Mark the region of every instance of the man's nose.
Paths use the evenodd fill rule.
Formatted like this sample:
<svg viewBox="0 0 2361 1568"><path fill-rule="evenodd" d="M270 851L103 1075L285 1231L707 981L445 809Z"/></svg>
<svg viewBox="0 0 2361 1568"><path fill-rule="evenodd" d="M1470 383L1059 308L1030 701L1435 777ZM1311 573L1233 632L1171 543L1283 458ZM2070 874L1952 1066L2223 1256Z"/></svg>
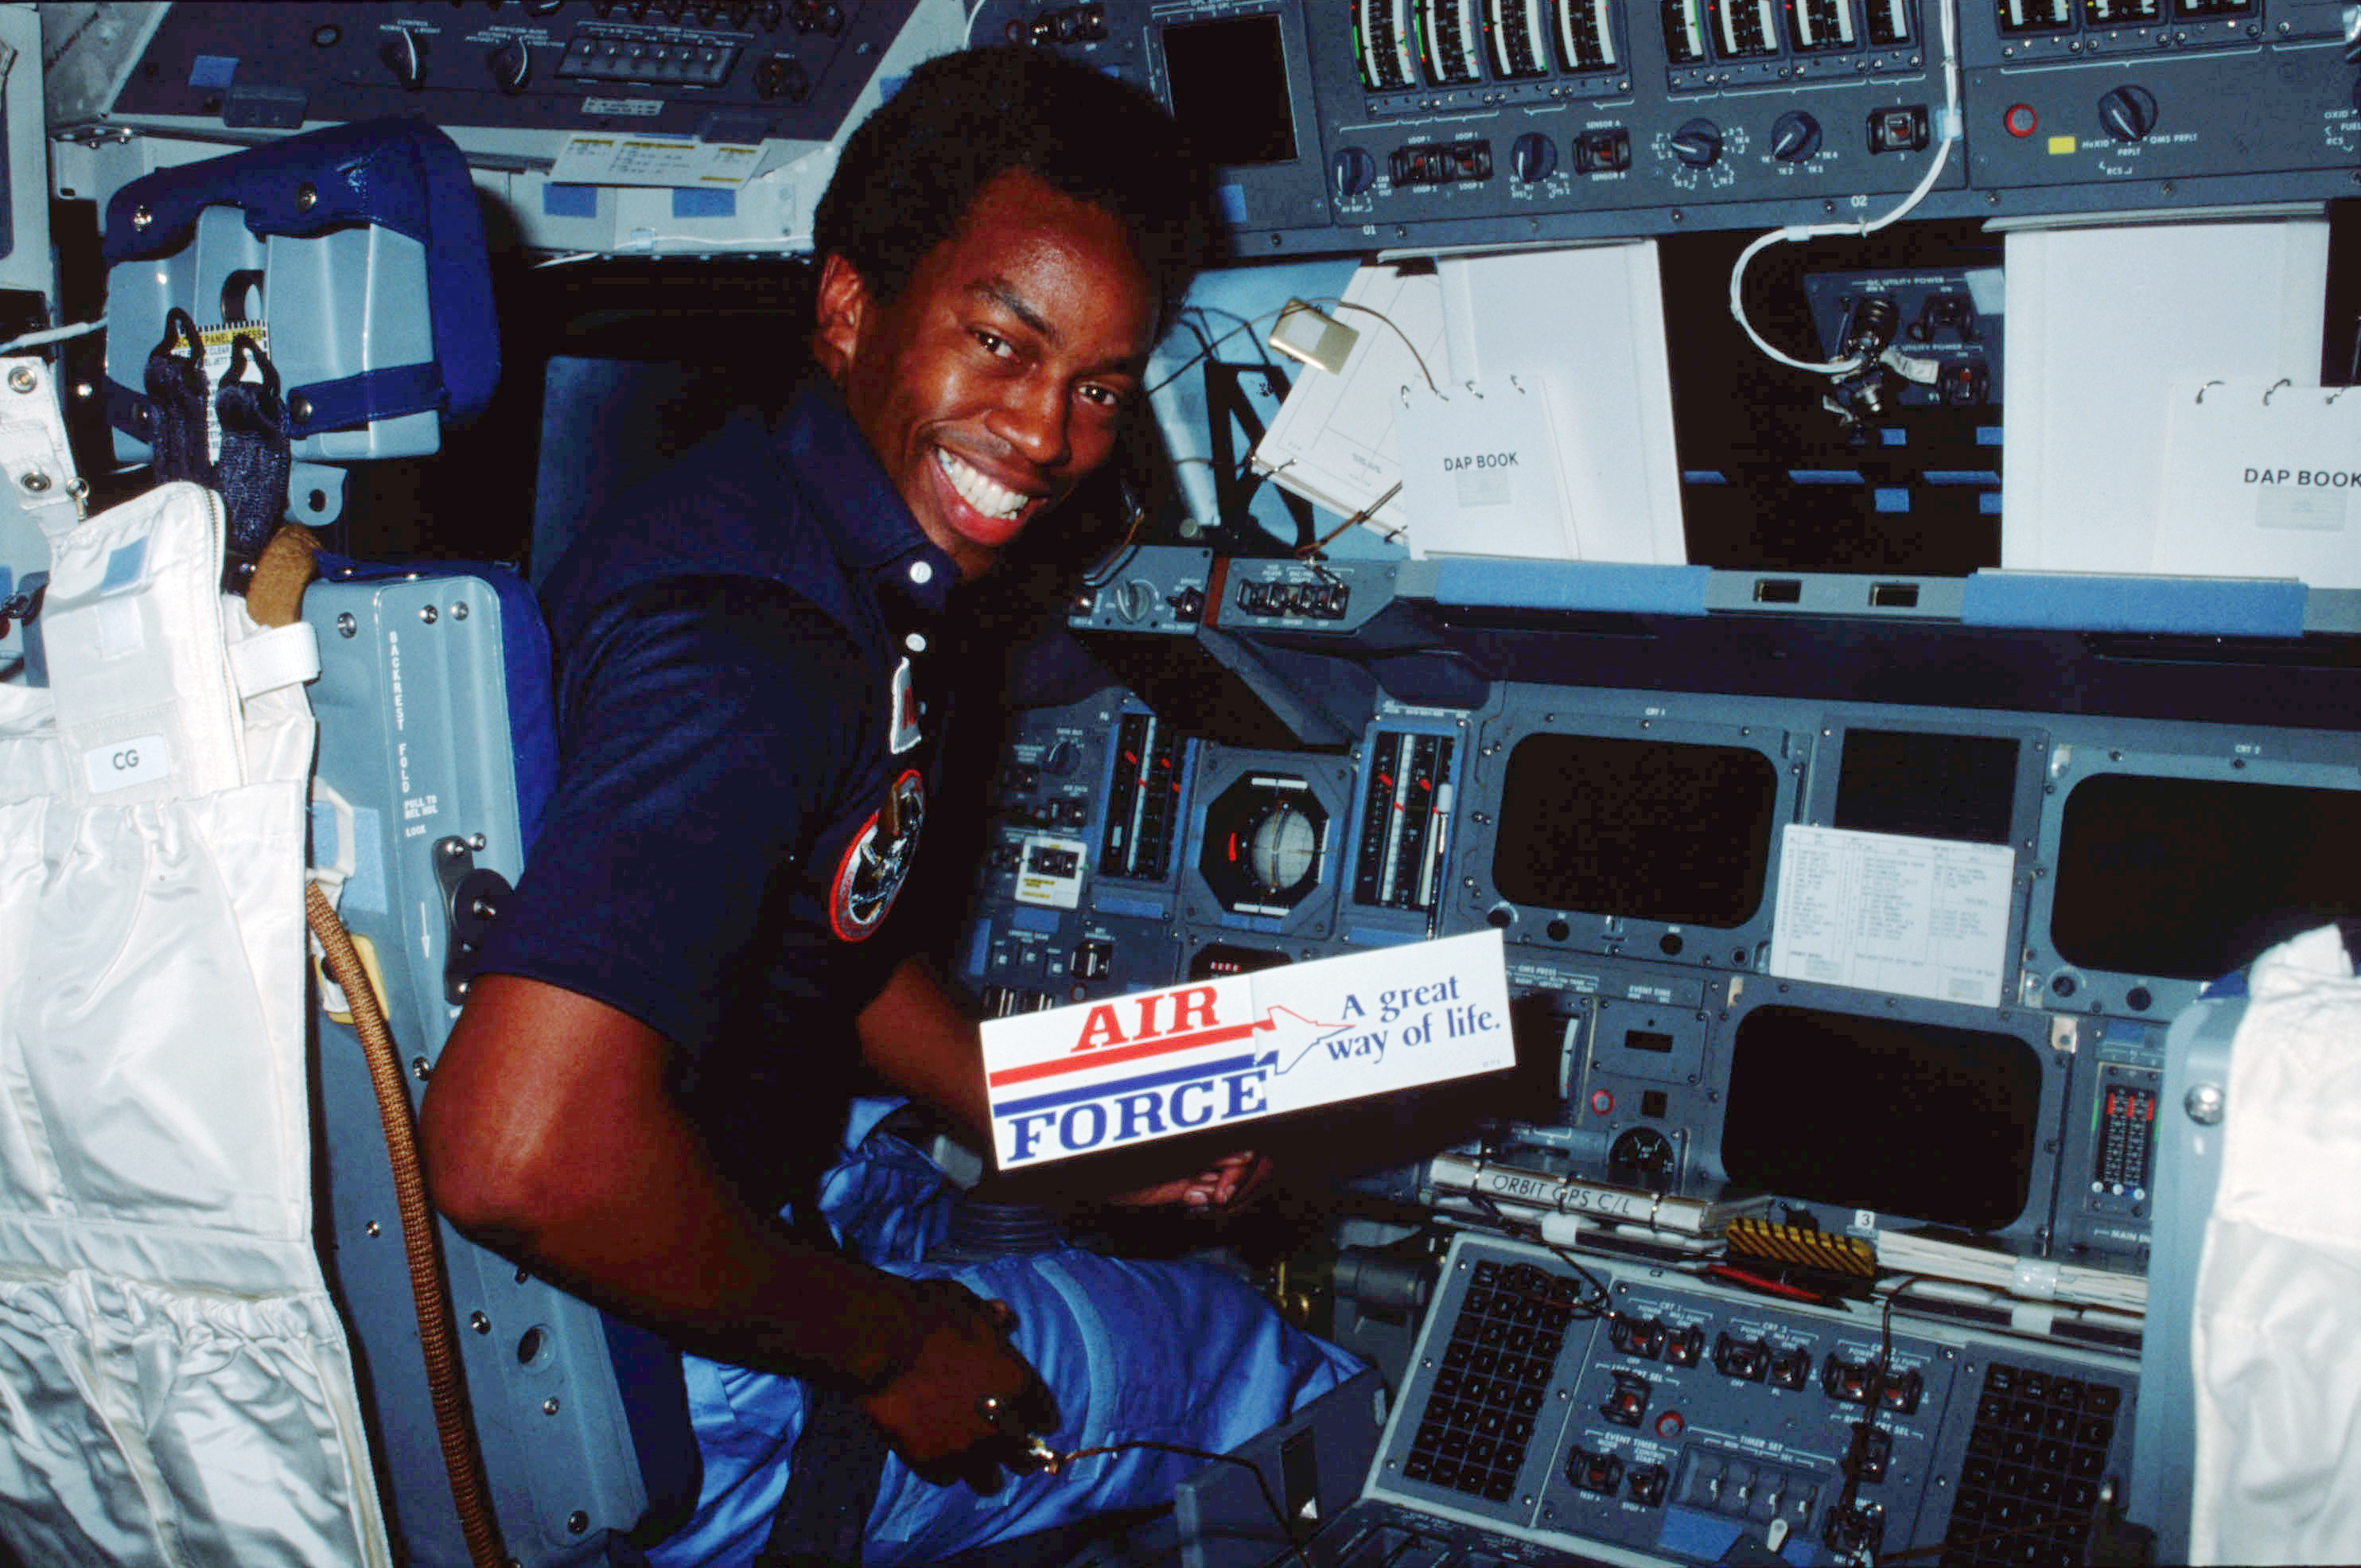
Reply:
<svg viewBox="0 0 2361 1568"><path fill-rule="evenodd" d="M1011 388L996 407L986 425L1035 466L1048 470L1063 466L1071 455L1069 401L1064 387L1049 378L1028 378L1020 385Z"/></svg>

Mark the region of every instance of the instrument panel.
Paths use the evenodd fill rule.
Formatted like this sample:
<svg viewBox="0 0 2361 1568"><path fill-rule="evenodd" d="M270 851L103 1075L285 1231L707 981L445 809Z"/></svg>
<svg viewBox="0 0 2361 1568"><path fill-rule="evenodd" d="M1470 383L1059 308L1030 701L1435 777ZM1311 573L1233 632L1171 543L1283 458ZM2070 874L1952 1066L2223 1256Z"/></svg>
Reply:
<svg viewBox="0 0 2361 1568"><path fill-rule="evenodd" d="M1920 190L1916 216L2004 218L2063 213L2193 210L2202 203L2323 199L2347 193L2360 122L2337 19L2325 8L2274 0L1180 0L1137 7L1054 0L983 0L972 36L1058 49L1133 81L1165 100L1220 164L1224 214L1248 256L1277 251L1408 248L1873 220Z"/></svg>
<svg viewBox="0 0 2361 1568"><path fill-rule="evenodd" d="M1343 750L1244 745L1166 720L1129 686L1016 717L962 977L993 1014L1488 928L1499 929L1520 1016L1521 1081L1554 1089L1515 1119L1553 1171L1675 1193L1768 1191L1828 1232L1930 1223L1984 1235L2012 1252L2136 1271L2145 1264L2164 1029L2203 987L2278 940L2361 907L2333 873L2361 850L2361 766L2334 729L1933 704L1817 692L1745 694L1657 674L1649 686L1622 684L1647 644L1624 627L1491 656L1519 674L1481 683L1465 706L1378 691ZM1839 894L1857 900L1850 970L1799 948L1793 928ZM1919 628L1858 626L1847 659L1891 689ZM1763 620L1742 626L1773 674L1830 629L1773 635ZM1893 944L1973 945L1991 967L1933 970ZM1618 685L1536 678L1598 660L1616 647ZM1363 616L1392 590L1368 572L1337 574ZM1116 636L1177 657L1191 640L1163 623ZM1922 919L1905 905L1954 883L1979 891ZM1867 854L1837 871L1817 858L1832 839ZM1075 622L1101 639L1124 615L1104 606Z"/></svg>

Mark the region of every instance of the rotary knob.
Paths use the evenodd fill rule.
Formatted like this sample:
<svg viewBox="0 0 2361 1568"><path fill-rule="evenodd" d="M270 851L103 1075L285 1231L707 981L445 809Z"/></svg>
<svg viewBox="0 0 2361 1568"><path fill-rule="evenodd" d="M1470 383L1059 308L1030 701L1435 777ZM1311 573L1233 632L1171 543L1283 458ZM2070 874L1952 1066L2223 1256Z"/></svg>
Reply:
<svg viewBox="0 0 2361 1568"><path fill-rule="evenodd" d="M2101 120L2112 138L2120 143L2138 142L2146 138L2154 129L2158 113L2157 101L2151 93L2136 85L2125 85L2109 91L2101 97L2097 105Z"/></svg>
<svg viewBox="0 0 2361 1568"><path fill-rule="evenodd" d="M1709 167L1719 160L1723 148L1723 133L1719 126L1707 118L1692 118L1677 128L1670 139L1670 146L1675 159L1685 166L1700 169Z"/></svg>
<svg viewBox="0 0 2361 1568"><path fill-rule="evenodd" d="M1558 154L1554 142L1547 135L1536 132L1527 132L1517 137L1511 146L1510 156L1511 167L1517 180L1528 183L1537 182L1549 177L1556 169Z"/></svg>
<svg viewBox="0 0 2361 1568"><path fill-rule="evenodd" d="M503 94L515 95L523 92L532 79L532 60L529 47L523 39L511 38L487 55L487 67L497 87Z"/></svg>
<svg viewBox="0 0 2361 1568"><path fill-rule="evenodd" d="M1357 146L1348 146L1336 152L1331 159L1332 179L1339 195L1349 198L1366 193L1374 186L1378 172L1375 158L1366 149Z"/></svg>
<svg viewBox="0 0 2361 1568"><path fill-rule="evenodd" d="M416 92L422 89L427 75L427 45L417 33L408 28L398 28L386 37L379 49L379 58L403 91Z"/></svg>
<svg viewBox="0 0 2361 1568"><path fill-rule="evenodd" d="M1771 156L1781 162L1796 163L1807 159L1820 149L1822 143L1822 127L1814 116L1802 111L1791 111L1779 116L1772 127L1770 144Z"/></svg>

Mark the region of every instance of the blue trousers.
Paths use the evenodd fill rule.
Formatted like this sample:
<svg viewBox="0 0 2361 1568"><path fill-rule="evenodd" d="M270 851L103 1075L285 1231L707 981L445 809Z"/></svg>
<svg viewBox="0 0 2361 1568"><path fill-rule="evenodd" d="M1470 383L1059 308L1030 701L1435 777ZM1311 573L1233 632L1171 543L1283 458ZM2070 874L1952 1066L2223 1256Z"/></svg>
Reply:
<svg viewBox="0 0 2361 1568"><path fill-rule="evenodd" d="M1052 1389L1062 1424L1048 1440L1060 1453L1142 1438L1219 1453L1235 1446L1361 1369L1356 1358L1290 1327L1246 1284L1216 1266L1187 1263L1133 1263L1068 1247L955 1266L927 1265L923 1254L947 1233L956 1192L934 1165L897 1137L870 1131L888 1108L873 1104L854 1114L846 1158L823 1181L819 1208L852 1255L906 1277L949 1277L1016 1310L1015 1344ZM1010 1477L992 1495L921 1480L895 1459L888 1460L864 1544L865 1568L924 1563L1105 1511L1162 1504L1201 1461L1148 1449L1081 1460L1060 1474ZM748 1564L763 1541L783 1493L805 1406L800 1381L692 1357L684 1358L694 1422L704 1464L703 1490L692 1523L650 1555L660 1568Z"/></svg>

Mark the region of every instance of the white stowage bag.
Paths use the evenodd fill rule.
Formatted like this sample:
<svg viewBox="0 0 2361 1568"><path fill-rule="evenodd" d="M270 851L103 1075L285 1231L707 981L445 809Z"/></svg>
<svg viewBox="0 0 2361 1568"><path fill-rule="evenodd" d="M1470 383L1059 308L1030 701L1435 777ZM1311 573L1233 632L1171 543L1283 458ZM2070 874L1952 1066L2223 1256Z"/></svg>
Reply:
<svg viewBox="0 0 2361 1568"><path fill-rule="evenodd" d="M2249 978L2251 999L2233 1043L2220 1184L2206 1232L2195 1296L2191 1343L2196 1407L2191 1552L2196 1563L2361 1563L2361 1360L2353 1351L2361 1335L2361 991L2336 930L2327 927L2290 940L2256 960Z"/></svg>
<svg viewBox="0 0 2361 1568"><path fill-rule="evenodd" d="M347 1346L313 1251L305 1058L304 828L313 724L301 684L319 670L309 626L258 630L239 601L218 593L223 530L216 499L194 485L168 485L53 538L51 581L38 618L50 685L0 685L0 1534L27 1564L301 1565L390 1563Z"/></svg>

